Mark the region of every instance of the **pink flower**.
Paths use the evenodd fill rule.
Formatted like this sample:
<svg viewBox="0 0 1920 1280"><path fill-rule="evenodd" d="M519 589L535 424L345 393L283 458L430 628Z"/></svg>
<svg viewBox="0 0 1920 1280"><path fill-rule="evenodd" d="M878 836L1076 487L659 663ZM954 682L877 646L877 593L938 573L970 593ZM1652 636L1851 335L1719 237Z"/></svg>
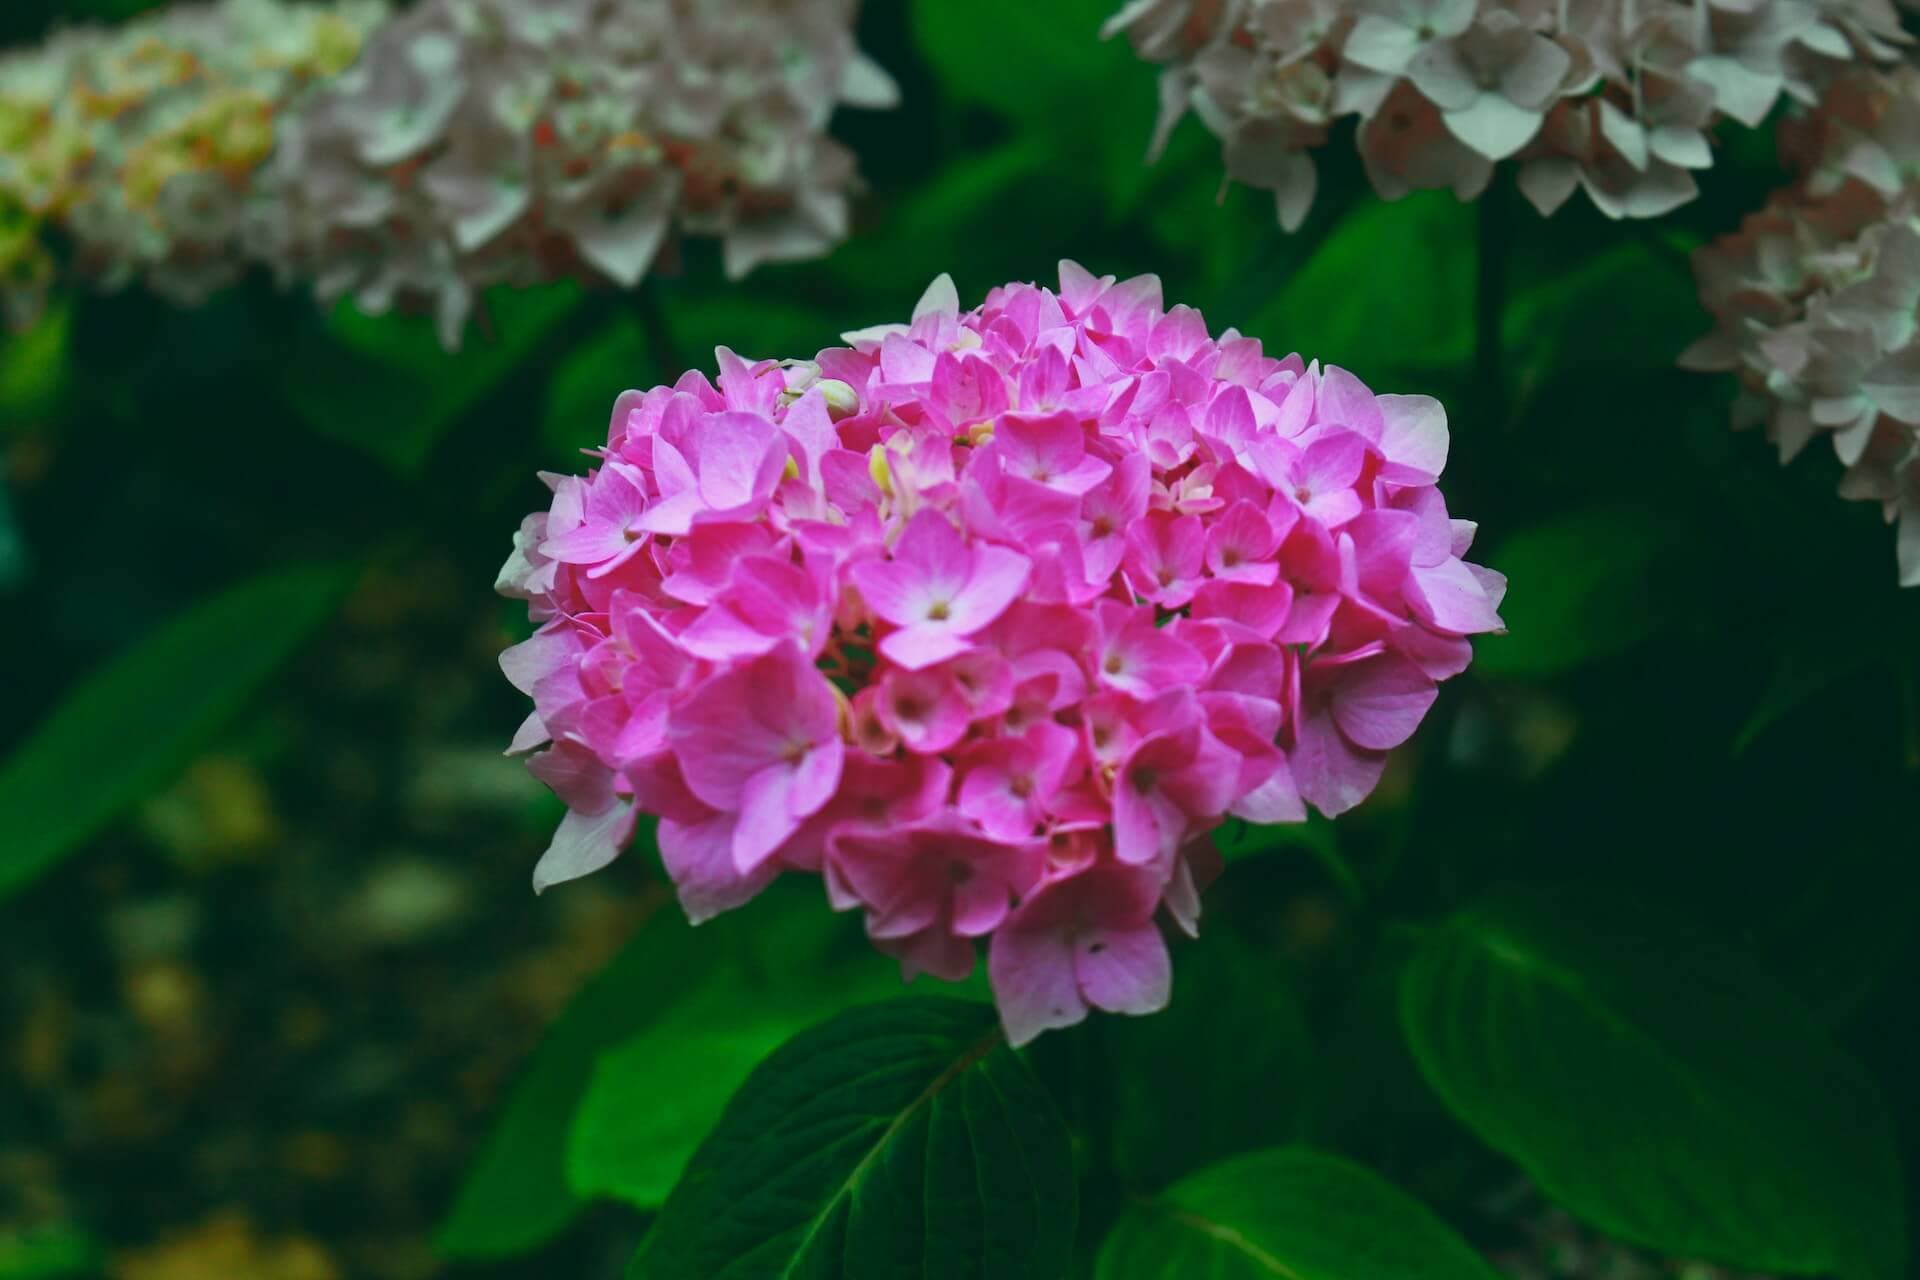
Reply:
<svg viewBox="0 0 1920 1280"><path fill-rule="evenodd" d="M692 692L670 718L670 739L690 792L716 810L739 815L731 845L734 862L743 873L758 865L830 799L840 779L844 755L832 688L791 642L713 678Z"/></svg>
<svg viewBox="0 0 1920 1280"><path fill-rule="evenodd" d="M1098 1008L1142 1013L1164 1003L1169 975L1156 912L1193 931L1212 831L1228 818L1290 823L1355 805L1472 651L1464 636L1499 627L1500 576L1463 561L1473 526L1452 518L1434 485L1447 455L1445 414L1424 397L1376 396L1349 372L1298 358L1270 359L1252 338L1212 339L1197 311L1165 307L1152 277L1117 282L1062 264L1060 292L1012 283L964 313L950 281L935 281L905 324L862 328L808 362L751 361L719 351L720 373L621 397L598 469L552 484L551 509L523 524L501 583L544 625L502 665L535 708L512 745L570 809L538 876L543 886L610 862L642 813L656 816L661 858L693 920L739 905L783 872L823 876L833 906L864 911L871 940L912 974L963 977L990 936L990 972L1009 1035L1018 1042Z"/></svg>
<svg viewBox="0 0 1920 1280"><path fill-rule="evenodd" d="M995 934L989 956L989 976L1010 1044L1022 1046L1045 1030L1073 1025L1085 1017L1090 1007L1138 1016L1164 1008L1171 990L1170 954L1153 917L1161 895L1162 878L1148 870L1108 864L1093 866L1047 885L1020 906Z"/></svg>
<svg viewBox="0 0 1920 1280"><path fill-rule="evenodd" d="M970 939L990 934L1007 916L1011 904L1039 881L1045 865L1043 846L1029 836L1009 841L987 835L952 810L944 810L916 824L884 830L844 831L830 841L826 870L829 898L838 909L866 908L868 935L880 943L904 945L911 966L953 981L966 977L974 962Z"/></svg>
<svg viewBox="0 0 1920 1280"><path fill-rule="evenodd" d="M986 543L969 547L945 517L926 508L908 522L889 561L869 561L855 566L852 580L875 615L899 628L880 642L884 655L913 670L956 656L967 649L967 637L991 624L1018 595L1029 577L1031 562L1019 553Z"/></svg>

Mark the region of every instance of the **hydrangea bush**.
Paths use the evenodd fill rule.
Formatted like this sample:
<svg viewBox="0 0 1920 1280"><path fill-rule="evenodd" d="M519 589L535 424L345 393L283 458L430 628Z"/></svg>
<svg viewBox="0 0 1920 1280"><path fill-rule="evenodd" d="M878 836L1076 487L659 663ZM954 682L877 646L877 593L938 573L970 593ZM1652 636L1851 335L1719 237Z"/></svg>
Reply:
<svg viewBox="0 0 1920 1280"><path fill-rule="evenodd" d="M1436 485L1449 447L1445 411L1429 396L1376 395L1345 369L1263 354L1261 342L1229 330L1216 339L1191 307L1165 308L1155 277L1097 278L1064 262L1058 290L1010 283L964 313L946 276L931 285L909 322L861 330L810 360L748 362L721 348L718 385L699 374L619 399L593 472L550 479L553 506L524 522L498 588L528 601L541 629L502 662L536 708L514 744L570 810L534 877L540 888L602 868L625 846L640 812L659 816L659 851L694 921L742 903L784 869L821 874L833 907L864 912L869 936L913 974L964 979L988 936L992 986L1013 1044L1099 1009L1146 1013L1166 1003L1170 971L1156 911L1192 932L1214 863L1207 835L1229 817L1267 824L1342 813L1363 799L1471 651L1466 636L1498 629L1504 578L1465 560L1475 526L1452 518Z"/></svg>
<svg viewBox="0 0 1920 1280"><path fill-rule="evenodd" d="M1920 70L1904 65L1891 72L1860 71L1839 81L1818 109L1786 134L1785 151L1803 176L1730 234L1701 250L1694 259L1703 302L1717 322L1714 330L1681 354L1682 363L1698 370L1738 370L1743 388L1733 411L1736 426L1764 424L1784 463L1825 432L1845 470L1839 491L1845 497L1877 502L1897 528L1898 573L1903 586L1920 585Z"/></svg>
<svg viewBox="0 0 1920 1280"><path fill-rule="evenodd" d="M1390 200L1420 189L1445 188L1468 200L1484 191L1498 161L1514 160L1521 189L1542 214L1551 214L1578 188L1608 217L1655 218L1697 195L1694 173L1712 165L1711 128L1723 117L1758 126L1783 96L1808 103L1856 63L1891 63L1909 41L1889 0L1751 0L1739 3L1603 0L1579 4L1497 4L1466 0L1129 0L1104 29L1125 34L1144 58L1163 67L1154 154L1190 109L1221 140L1228 177L1275 193L1279 220L1288 230L1299 226L1312 202L1317 178L1311 151L1324 144L1335 121L1355 118L1359 151L1375 191Z"/></svg>

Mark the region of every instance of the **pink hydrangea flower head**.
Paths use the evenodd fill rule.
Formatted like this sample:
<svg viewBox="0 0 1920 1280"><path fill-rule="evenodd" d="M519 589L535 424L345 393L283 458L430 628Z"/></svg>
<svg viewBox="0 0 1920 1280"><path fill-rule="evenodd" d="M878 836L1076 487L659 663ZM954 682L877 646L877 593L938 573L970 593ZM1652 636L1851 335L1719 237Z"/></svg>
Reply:
<svg viewBox="0 0 1920 1280"><path fill-rule="evenodd" d="M1117 282L1063 262L1058 290L1013 282L965 312L946 277L929 288L908 323L861 329L807 361L746 361L722 349L719 375L621 396L596 466L585 477L549 478L551 506L522 523L499 588L528 602L538 630L502 661L535 710L512 743L570 810L535 879L541 887L605 866L643 813L656 815L662 858L694 920L742 903L780 872L821 875L832 907L862 913L870 939L912 974L966 977L982 941L1008 1036L1017 1044L1096 1009L1144 1014L1166 1001L1170 965L1158 918L1191 931L1223 821L1294 822L1359 804L1432 704L1438 684L1470 660L1469 635L1498 629L1503 579L1464 560L1473 526L1452 519L1435 485L1448 449L1444 411L1424 396L1377 396L1351 373L1208 331L1197 311L1166 306L1152 276Z"/></svg>

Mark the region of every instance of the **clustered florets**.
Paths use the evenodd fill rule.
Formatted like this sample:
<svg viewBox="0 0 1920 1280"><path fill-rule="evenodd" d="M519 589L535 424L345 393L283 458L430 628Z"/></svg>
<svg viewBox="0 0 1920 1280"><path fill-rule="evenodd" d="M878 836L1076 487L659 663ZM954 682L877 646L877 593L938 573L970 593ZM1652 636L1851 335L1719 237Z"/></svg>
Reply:
<svg viewBox="0 0 1920 1280"><path fill-rule="evenodd" d="M269 261L318 280L323 298L351 292L366 309L381 310L396 296L430 304L450 345L462 328L476 288L576 276L627 286L637 284L675 230L722 239L727 272L736 278L762 261L815 257L845 237L854 158L823 131L836 105L890 106L898 96L890 78L854 46L851 27L857 0L770 4L764 0L426 0L374 34L361 61L304 111L275 160L271 179L283 202L276 224L264 229Z"/></svg>
<svg viewBox="0 0 1920 1280"><path fill-rule="evenodd" d="M284 281L312 280L326 301L347 293L372 312L399 302L434 310L445 344L456 346L479 288L571 277L633 286L678 232L722 239L728 272L737 277L761 261L818 255L845 236L854 160L823 132L836 104L891 105L893 82L852 44L853 0L552 0L425 0L388 22L384 0L289 5L285 0L224 0L212 5L173 8L118 28L69 29L35 50L0 60L0 298L13 320L30 319L54 271L49 235L70 244L74 273L112 288L141 275L178 300L195 301L258 261Z"/></svg>
<svg viewBox="0 0 1920 1280"><path fill-rule="evenodd" d="M1879 502L1889 522L1898 521L1897 556L1901 585L1920 585L1920 70L1905 65L1891 72L1859 71L1837 82L1818 112L1783 128L1784 151L1803 176L1733 233L1699 251L1694 263L1704 303L1718 321L1716 329L1684 352L1683 365L1706 370L1738 369L1744 387L1734 409L1737 427L1763 423L1785 462L1821 432L1829 432L1844 471L1842 496Z"/></svg>
<svg viewBox="0 0 1920 1280"><path fill-rule="evenodd" d="M1335 120L1356 116L1358 148L1375 189L1390 200L1416 189L1449 188L1464 200L1480 195L1499 160L1516 159L1521 189L1543 215L1555 211L1578 186L1610 217L1654 217L1694 197L1693 171L1712 164L1708 130L1722 116L1757 126L1783 94L1808 103L1855 61L1889 63L1906 37L1888 0L1532 0L1516 5L1464 0L1132 0L1107 23L1106 34L1125 32L1142 56L1163 66L1155 153L1189 108L1221 139L1229 177L1275 193L1280 222L1291 230L1303 220L1316 190L1312 150L1325 143Z"/></svg>
<svg viewBox="0 0 1920 1280"><path fill-rule="evenodd" d="M24 324L36 315L55 272L49 236L65 241L76 272L109 289L140 279L175 301L197 302L244 271L244 223L258 213L257 176L290 112L320 83L353 63L367 32L386 16L385 0L350 0L290 7L279 0L221 0L219 4L166 9L117 27L81 27L59 32L42 47L0 58L0 317Z"/></svg>
<svg viewBox="0 0 1920 1280"><path fill-rule="evenodd" d="M745 361L722 348L717 385L700 375L618 399L596 470L549 478L552 507L525 520L499 588L529 602L540 629L502 663L536 708L513 745L570 809L534 876L540 887L600 868L617 856L642 812L658 816L659 852L695 921L746 901L783 869L821 873L833 906L865 911L869 936L905 970L958 980L973 968L975 939L992 935L988 974L1015 1043L1101 1008L1143 1013L1165 1002L1170 974L1157 909L1191 931L1217 825L1230 816L1267 824L1342 812L1364 798L1433 702L1437 683L1467 666L1470 634L1496 629L1504 579L1463 559L1475 526L1450 518L1435 483L1448 451L1444 412L1430 397L1375 395L1343 369L1263 356L1260 342L1229 330L1216 340L1191 308L1163 309L1158 280L1098 278L1063 262L1058 291L1012 283L962 313L950 280L935 281L907 323L857 331L808 362Z"/></svg>

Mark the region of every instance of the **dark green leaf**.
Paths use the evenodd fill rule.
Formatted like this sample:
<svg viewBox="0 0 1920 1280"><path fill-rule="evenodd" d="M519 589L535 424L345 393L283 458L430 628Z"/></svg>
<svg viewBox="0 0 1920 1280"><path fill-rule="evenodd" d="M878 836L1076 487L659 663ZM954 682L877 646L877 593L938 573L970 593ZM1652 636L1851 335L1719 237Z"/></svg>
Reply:
<svg viewBox="0 0 1920 1280"><path fill-rule="evenodd" d="M91 1237L71 1228L53 1228L14 1233L0 1228L0 1280L61 1280L99 1274L103 1259L100 1247Z"/></svg>
<svg viewBox="0 0 1920 1280"><path fill-rule="evenodd" d="M1423 192L1395 202L1364 200L1349 212L1301 268L1243 328L1276 356L1295 351L1350 370L1370 385L1399 371L1437 369L1469 360L1472 356L1474 267L1472 253L1462 249L1473 241L1473 212L1445 192Z"/></svg>
<svg viewBox="0 0 1920 1280"><path fill-rule="evenodd" d="M1506 308L1503 327L1506 366L1517 387L1525 423L1553 412L1550 406L1531 398L1575 370L1589 377L1605 376L1609 369L1633 374L1670 367L1682 349L1708 326L1684 252L1659 250L1644 241L1620 245L1587 261L1576 270L1567 271L1563 254L1553 254L1541 282L1518 292ZM1538 430L1551 430L1547 422L1538 423Z"/></svg>
<svg viewBox="0 0 1920 1280"><path fill-rule="evenodd" d="M1338 1157L1298 1147L1265 1150L1217 1164L1179 1182L1162 1195L1129 1211L1106 1241L1098 1260L1098 1280L1272 1280L1494 1280L1496 1274L1431 1211L1364 1167Z"/></svg>
<svg viewBox="0 0 1920 1280"><path fill-rule="evenodd" d="M958 1280L1058 1280L1067 1266L1076 1219L1076 1189L1069 1136L1049 1097L1003 1041L991 1006L947 999L909 998L851 1010L798 1036L766 1060L743 1085L675 1188L629 1272L633 1280L755 1280L760 1277L865 1280L936 1276Z"/></svg>
<svg viewBox="0 0 1920 1280"><path fill-rule="evenodd" d="M74 689L0 769L0 897L18 889L93 835L125 809L165 782L331 612L353 578L351 568L329 564L270 572L208 599L160 626Z"/></svg>
<svg viewBox="0 0 1920 1280"><path fill-rule="evenodd" d="M1016 0L971 0L967 4L935 3L913 5L915 31L921 52L953 97L1023 121L1058 124L1063 118L1055 114L1067 103L1079 107L1067 119L1086 118L1083 95L1089 84L1117 75L1136 80L1141 98L1152 103L1152 73L1140 65L1123 39L1102 43L1097 36L1103 22L1117 7L1107 0L1060 0L1040 6ZM1135 145L1143 153L1148 135L1142 130Z"/></svg>
<svg viewBox="0 0 1920 1280"><path fill-rule="evenodd" d="M1705 940L1689 922L1673 921L1584 885L1491 898L1452 919L1419 948L1402 981L1402 1019L1417 1061L1447 1104L1489 1144L1517 1160L1554 1200L1611 1234L1676 1255L1703 1257L1759 1269L1890 1280L1905 1273L1902 1179L1885 1108L1864 1072L1837 1048L1810 1012L1770 984L1752 962Z"/></svg>
<svg viewBox="0 0 1920 1280"><path fill-rule="evenodd" d="M485 295L488 336L469 332L464 350L450 353L440 348L432 322L420 316L366 315L345 299L329 315L325 332L312 335L278 369L281 391L302 419L314 431L360 449L399 472L413 473L423 465L437 442L462 414L488 396L581 301L582 292L572 285L523 290L496 288Z"/></svg>
<svg viewBox="0 0 1920 1280"><path fill-rule="evenodd" d="M644 1208L659 1207L736 1089L764 1057L817 1019L846 1004L896 993L900 986L897 964L875 953L848 920L826 912L810 897L740 938L733 938L708 979L691 985L677 1004L657 1021L602 1057L573 1123L567 1170L574 1191L583 1196L610 1195Z"/></svg>
<svg viewBox="0 0 1920 1280"><path fill-rule="evenodd" d="M584 464L579 451L604 445L612 407L621 390L651 385L664 375L657 367L640 326L632 316L622 314L569 354L557 369L550 384L542 437L556 463L573 470Z"/></svg>
<svg viewBox="0 0 1920 1280"><path fill-rule="evenodd" d="M1230 928L1221 925L1177 951L1174 967L1175 990L1166 1010L1150 1018L1101 1019L1097 1029L1112 1067L1114 1162L1126 1185L1154 1190L1214 1159L1300 1137L1318 1063L1312 1034L1279 956L1262 954Z"/></svg>
<svg viewBox="0 0 1920 1280"><path fill-rule="evenodd" d="M1486 562L1508 577L1508 596L1501 608L1508 634L1483 638L1475 644L1475 667L1484 674L1525 677L1551 675L1626 652L1651 635L1661 623L1660 555L1664 522L1652 512L1611 507L1589 509L1530 528L1505 541Z"/></svg>
<svg viewBox="0 0 1920 1280"><path fill-rule="evenodd" d="M0 432L32 427L57 404L68 383L70 370L69 352L72 326L71 301L56 297L30 328L18 333L0 333Z"/></svg>
<svg viewBox="0 0 1920 1280"><path fill-rule="evenodd" d="M436 1238L436 1249L451 1258L491 1258L527 1250L560 1232L585 1203L567 1183L568 1130L602 1053L648 1025L690 990L696 990L735 941L779 906L773 899L723 918L696 933L671 903L661 906L615 959L576 996L544 1038L516 1085Z"/></svg>

